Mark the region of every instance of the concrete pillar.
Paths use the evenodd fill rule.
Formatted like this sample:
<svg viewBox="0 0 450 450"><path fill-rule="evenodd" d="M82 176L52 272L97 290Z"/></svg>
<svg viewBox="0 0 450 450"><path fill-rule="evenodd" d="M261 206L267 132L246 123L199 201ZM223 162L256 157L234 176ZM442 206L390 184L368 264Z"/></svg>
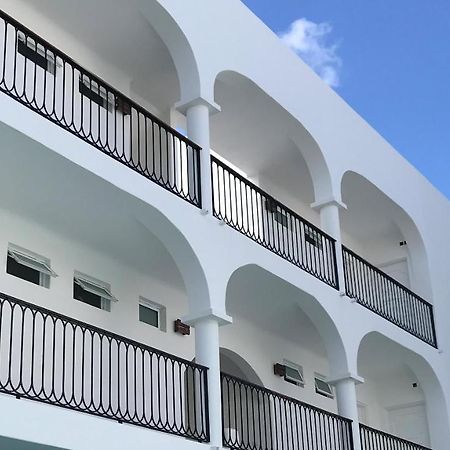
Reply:
<svg viewBox="0 0 450 450"><path fill-rule="evenodd" d="M221 107L200 97L187 103L177 105L178 110L186 115L187 134L188 138L197 144L201 147L200 156L200 171L202 208L205 212L212 213L211 171L210 156L211 153L210 148L210 115L220 111Z"/></svg>
<svg viewBox="0 0 450 450"><path fill-rule="evenodd" d="M224 314L215 314L207 311L207 313L192 317L184 318L183 321L195 327L195 359L197 363L208 367L208 405L209 411L210 443L212 448L222 448L222 414L221 391L220 360L220 350L219 327L226 324L231 323L232 319Z"/></svg>
<svg viewBox="0 0 450 450"><path fill-rule="evenodd" d="M340 219L340 209L346 209L346 205L334 199L330 200L314 203L310 206L317 211L319 211L320 216L321 228L324 231L336 240L336 259L338 275L339 287L341 293L345 293L345 284L342 253L342 243Z"/></svg>
<svg viewBox="0 0 450 450"><path fill-rule="evenodd" d="M335 387L336 397L339 415L352 420L352 433L354 446L354 450L361 450L361 446L359 430L359 424L356 389L356 385L365 382L362 378L356 375L348 374L337 378L326 380Z"/></svg>

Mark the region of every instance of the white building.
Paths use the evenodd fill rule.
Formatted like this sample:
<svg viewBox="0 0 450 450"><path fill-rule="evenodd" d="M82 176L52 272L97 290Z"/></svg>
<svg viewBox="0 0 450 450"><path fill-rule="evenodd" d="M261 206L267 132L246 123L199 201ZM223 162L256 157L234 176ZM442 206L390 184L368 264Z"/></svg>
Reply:
<svg viewBox="0 0 450 450"><path fill-rule="evenodd" d="M420 449L449 450L450 370L448 312L450 203L238 0L78 0L1 0L0 33L0 262L0 449L200 449L227 447L241 450L415 450Z"/></svg>

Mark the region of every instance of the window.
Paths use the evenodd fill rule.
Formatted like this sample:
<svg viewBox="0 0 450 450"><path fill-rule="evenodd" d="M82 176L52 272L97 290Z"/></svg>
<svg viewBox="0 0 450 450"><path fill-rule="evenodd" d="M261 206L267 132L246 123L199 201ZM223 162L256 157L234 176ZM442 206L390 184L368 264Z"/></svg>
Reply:
<svg viewBox="0 0 450 450"><path fill-rule="evenodd" d="M284 379L288 382L294 384L298 386L304 387L303 368L300 366L290 361L284 360L285 370L285 374Z"/></svg>
<svg viewBox="0 0 450 450"><path fill-rule="evenodd" d="M98 84L96 81L86 76L80 76L79 83L79 91L84 97L88 98L93 102L106 109L109 111L113 111L113 106L112 102L108 98L108 93L106 89Z"/></svg>
<svg viewBox="0 0 450 450"><path fill-rule="evenodd" d="M55 74L55 58L54 53L48 50L43 46L39 44L32 38L26 36L22 33L18 33L17 48L18 53L50 73Z"/></svg>
<svg viewBox="0 0 450 450"><path fill-rule="evenodd" d="M81 273L75 271L73 283L73 295L75 299L83 302L94 307L108 311L111 309L111 301L117 301L117 299L112 295L110 285L101 281Z"/></svg>
<svg viewBox="0 0 450 450"><path fill-rule="evenodd" d="M8 247L6 272L9 274L38 285L48 288L50 287L50 277L56 277L57 275L51 268L49 259L17 246L10 244Z"/></svg>
<svg viewBox="0 0 450 450"><path fill-rule="evenodd" d="M317 374L315 374L315 392L319 394L329 398L334 398L334 396L333 389L331 385L325 381L325 377L321 375Z"/></svg>
<svg viewBox="0 0 450 450"><path fill-rule="evenodd" d="M166 331L166 308L163 306L142 297L140 297L139 304L139 320L142 322L157 328L162 331Z"/></svg>
<svg viewBox="0 0 450 450"><path fill-rule="evenodd" d="M266 210L272 213L275 221L282 225L282 226L287 228L288 227L288 223L289 221L287 213L281 210L280 209L275 201L268 199L265 200Z"/></svg>
<svg viewBox="0 0 450 450"><path fill-rule="evenodd" d="M321 234L317 231L311 228L305 228L305 241L321 250L322 247L322 238Z"/></svg>

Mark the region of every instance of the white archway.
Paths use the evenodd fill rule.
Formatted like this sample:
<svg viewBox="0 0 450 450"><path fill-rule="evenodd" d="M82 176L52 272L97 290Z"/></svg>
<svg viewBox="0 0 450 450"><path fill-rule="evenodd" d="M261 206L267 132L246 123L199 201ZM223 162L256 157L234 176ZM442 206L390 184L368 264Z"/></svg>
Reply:
<svg viewBox="0 0 450 450"><path fill-rule="evenodd" d="M423 445L430 446L435 450L445 450L448 446L450 435L448 411L443 389L440 380L431 366L423 357L386 337L378 332L369 332L361 339L358 349L358 371L365 379L365 383L358 388L358 400L367 407L366 425L376 428ZM402 426L396 426L397 412L401 412L400 420Z"/></svg>

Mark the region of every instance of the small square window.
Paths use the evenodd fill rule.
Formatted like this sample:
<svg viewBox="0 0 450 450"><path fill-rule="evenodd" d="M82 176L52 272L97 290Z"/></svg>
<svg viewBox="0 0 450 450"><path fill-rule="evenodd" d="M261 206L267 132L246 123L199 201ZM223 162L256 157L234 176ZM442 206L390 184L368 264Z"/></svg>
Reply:
<svg viewBox="0 0 450 450"><path fill-rule="evenodd" d="M108 311L111 311L111 301L117 301L117 299L112 295L110 285L87 275L75 271L73 282L73 295L75 299L94 307Z"/></svg>
<svg viewBox="0 0 450 450"><path fill-rule="evenodd" d="M270 199L266 199L265 206L266 204L266 210L272 213L274 220L284 227L286 227L287 228L289 223L288 214L283 210L279 207L275 201Z"/></svg>
<svg viewBox="0 0 450 450"><path fill-rule="evenodd" d="M11 244L8 247L6 272L11 275L15 276L29 282L48 288L50 287L50 278L58 276L51 268L49 259L30 251Z"/></svg>
<svg viewBox="0 0 450 450"><path fill-rule="evenodd" d="M285 370L285 374L284 379L288 382L294 384L298 386L304 387L303 367L290 361L284 360Z"/></svg>
<svg viewBox="0 0 450 450"><path fill-rule="evenodd" d="M321 234L317 231L311 228L306 228L305 226L305 241L317 248L322 250L322 238Z"/></svg>
<svg viewBox="0 0 450 450"><path fill-rule="evenodd" d="M55 56L53 52L47 49L42 45L36 42L36 40L22 33L19 33L17 43L17 52L43 69L49 72L54 75L55 73Z"/></svg>
<svg viewBox="0 0 450 450"><path fill-rule="evenodd" d="M106 109L111 112L113 109L113 103L108 97L108 93L106 89L93 79L86 76L80 76L79 83L79 92L85 97L89 99L93 102Z"/></svg>
<svg viewBox="0 0 450 450"><path fill-rule="evenodd" d="M315 374L315 392L319 394L329 398L334 398L334 394L333 389L331 385L325 381L325 377L321 375L317 374Z"/></svg>
<svg viewBox="0 0 450 450"><path fill-rule="evenodd" d="M142 322L152 326L161 330L162 331L166 331L166 308L162 305L156 303L142 297L140 297L139 304L139 320Z"/></svg>

